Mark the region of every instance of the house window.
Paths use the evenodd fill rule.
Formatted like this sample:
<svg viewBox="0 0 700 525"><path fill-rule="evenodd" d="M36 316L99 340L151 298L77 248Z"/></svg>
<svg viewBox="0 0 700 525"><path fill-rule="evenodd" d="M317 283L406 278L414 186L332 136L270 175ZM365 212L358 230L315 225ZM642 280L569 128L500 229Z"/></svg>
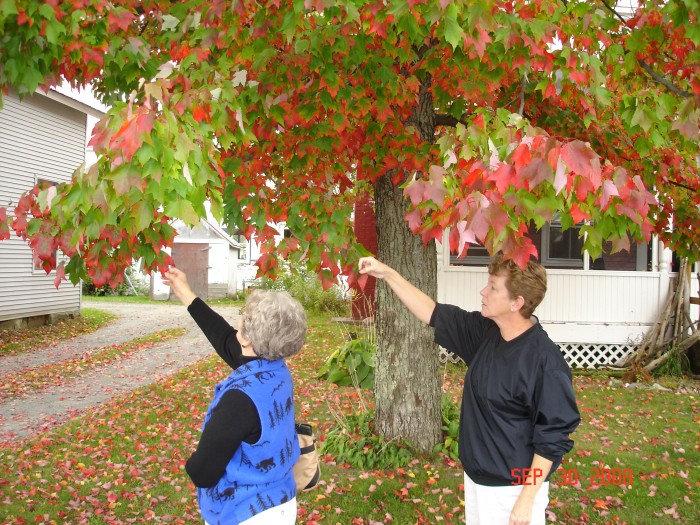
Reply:
<svg viewBox="0 0 700 525"><path fill-rule="evenodd" d="M240 229L236 229L231 235L235 242L240 246L242 246L238 251L238 260L245 260L247 257L247 249L246 251L248 241L245 236Z"/></svg>
<svg viewBox="0 0 700 525"><path fill-rule="evenodd" d="M458 258L459 253L453 252L450 253L450 266L487 266L490 262L491 258L486 248L480 245L470 243L466 257Z"/></svg>
<svg viewBox="0 0 700 525"><path fill-rule="evenodd" d="M558 215L553 221L545 226L542 231L542 263L547 267L583 268L583 240L579 235L582 224L578 224L564 230Z"/></svg>

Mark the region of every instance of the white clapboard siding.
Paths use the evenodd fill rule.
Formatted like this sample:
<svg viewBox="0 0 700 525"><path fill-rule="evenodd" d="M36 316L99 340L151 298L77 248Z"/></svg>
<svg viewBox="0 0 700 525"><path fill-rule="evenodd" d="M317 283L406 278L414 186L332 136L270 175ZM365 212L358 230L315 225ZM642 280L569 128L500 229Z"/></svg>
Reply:
<svg viewBox="0 0 700 525"><path fill-rule="evenodd" d="M0 206L5 206L11 215L19 197L41 179L57 182L69 182L74 171L85 159L86 126L87 118L85 113L44 96L36 94L21 100L11 93L2 97L4 106L0 113ZM34 316L80 311L80 289L65 281L57 291L53 283L55 274L46 275L44 271L33 269L30 251L26 243L13 235L9 240L0 241L0 321Z"/></svg>
<svg viewBox="0 0 700 525"><path fill-rule="evenodd" d="M544 300L535 313L552 338L557 342L604 343L617 344L637 340L654 322L669 290L660 289L660 272L619 272L568 270L558 270L548 269L548 290ZM438 285L438 301L446 303L455 304L467 310L480 310L480 292L488 278L487 269L480 267L450 267L441 270Z"/></svg>
<svg viewBox="0 0 700 525"><path fill-rule="evenodd" d="M548 289L544 300L535 312L546 331L562 350L564 356L571 366L587 368L617 364L634 350L643 336L655 322L674 284L676 274L663 271L643 272L547 269ZM487 267L449 266L449 254L438 249L438 301L459 306L467 310L479 310L481 303L480 292L488 281ZM696 323L699 315L691 307L691 316ZM443 350L442 355L443 359L454 359Z"/></svg>

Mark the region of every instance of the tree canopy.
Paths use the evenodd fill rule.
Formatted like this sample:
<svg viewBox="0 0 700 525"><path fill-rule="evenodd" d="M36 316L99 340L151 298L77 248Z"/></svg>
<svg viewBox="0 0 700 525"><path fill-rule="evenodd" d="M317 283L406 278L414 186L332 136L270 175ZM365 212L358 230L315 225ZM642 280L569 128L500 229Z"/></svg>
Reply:
<svg viewBox="0 0 700 525"><path fill-rule="evenodd" d="M215 218L262 242L261 272L274 275L280 257L306 262L329 285L342 272L351 275L362 248L354 243L349 219L354 201L368 193L379 178L389 175L410 201L407 224L426 241L439 238L450 227L450 248L463 253L472 241L523 263L537 251L526 235L530 223L540 227L557 214L565 227L584 222L585 248L595 257L608 240L616 251L655 233L682 256L700 259L698 149L700 109L700 7L695 0L642 2L629 17L607 1L296 0L292 2L127 0L0 1L0 86L23 97L66 80L74 86L90 85L110 109L96 127L91 143L100 158L94 167L76 170L72 183L33 189L7 210L0 207L0 238L8 238L11 230L27 240L47 271L56 266L56 247L70 258L58 268L57 283L67 274L74 283L89 275L97 285L117 282L134 257L142 257L149 269L162 268L171 261L163 249L173 241L172 217L195 225L209 206ZM275 247L272 223L284 221L293 234Z"/></svg>

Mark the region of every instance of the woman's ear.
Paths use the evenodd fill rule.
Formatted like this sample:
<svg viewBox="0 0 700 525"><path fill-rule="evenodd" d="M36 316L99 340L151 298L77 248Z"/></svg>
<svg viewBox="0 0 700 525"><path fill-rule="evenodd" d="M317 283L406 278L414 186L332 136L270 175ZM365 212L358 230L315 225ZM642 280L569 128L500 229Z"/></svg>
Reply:
<svg viewBox="0 0 700 525"><path fill-rule="evenodd" d="M512 299L511 307L511 311L516 312L520 310L524 305L525 301L523 297L524 296L518 296L518 297L513 300Z"/></svg>

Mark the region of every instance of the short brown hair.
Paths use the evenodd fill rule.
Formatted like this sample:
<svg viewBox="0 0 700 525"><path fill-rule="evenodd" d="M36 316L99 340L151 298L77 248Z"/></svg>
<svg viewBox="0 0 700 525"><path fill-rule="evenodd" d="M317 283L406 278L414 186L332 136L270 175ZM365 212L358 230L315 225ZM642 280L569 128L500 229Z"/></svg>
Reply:
<svg viewBox="0 0 700 525"><path fill-rule="evenodd" d="M545 268L540 264L532 260L528 261L525 270L521 269L512 259L504 260L502 252L498 252L492 259L488 267L489 275L497 275L506 277L505 285L511 298L515 299L520 296L525 300L520 312L524 318L529 319L544 297L547 289L547 278Z"/></svg>

